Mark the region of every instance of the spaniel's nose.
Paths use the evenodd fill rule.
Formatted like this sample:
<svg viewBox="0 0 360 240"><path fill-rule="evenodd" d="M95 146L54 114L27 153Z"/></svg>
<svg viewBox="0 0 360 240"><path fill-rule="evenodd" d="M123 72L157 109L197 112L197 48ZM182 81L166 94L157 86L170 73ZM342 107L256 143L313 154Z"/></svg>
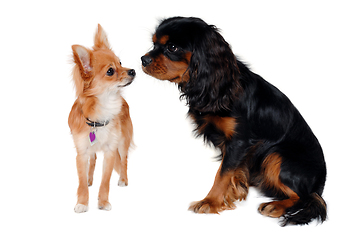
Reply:
<svg viewBox="0 0 360 240"><path fill-rule="evenodd" d="M152 63L152 61L151 57L144 55L146 56L142 56L141 58L143 67L144 66L145 67Z"/></svg>

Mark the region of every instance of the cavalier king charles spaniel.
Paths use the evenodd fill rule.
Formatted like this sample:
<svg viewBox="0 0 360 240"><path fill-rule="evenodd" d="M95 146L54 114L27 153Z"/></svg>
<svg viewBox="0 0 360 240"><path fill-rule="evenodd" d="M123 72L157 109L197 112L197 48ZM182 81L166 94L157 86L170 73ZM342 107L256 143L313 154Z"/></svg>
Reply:
<svg viewBox="0 0 360 240"><path fill-rule="evenodd" d="M203 200L191 203L189 209L197 213L218 213L224 210L234 209L236 200L245 200L250 186L254 186L267 196L271 197L274 201L261 204L258 209L262 215L282 219L282 225L293 224L307 224L314 219L324 222L327 216L327 208L322 196L326 178L326 166L322 149L316 137L300 113L286 96L278 89L258 75L254 73L243 63L236 58L229 45L220 34L217 28L198 18L173 17L163 20L157 28L153 37L153 49L141 58L144 72L160 80L167 80L177 84L189 108L188 114L196 125L195 133L199 136L203 136L205 141L212 144L221 150L221 164L215 178L213 186L208 194Z"/></svg>

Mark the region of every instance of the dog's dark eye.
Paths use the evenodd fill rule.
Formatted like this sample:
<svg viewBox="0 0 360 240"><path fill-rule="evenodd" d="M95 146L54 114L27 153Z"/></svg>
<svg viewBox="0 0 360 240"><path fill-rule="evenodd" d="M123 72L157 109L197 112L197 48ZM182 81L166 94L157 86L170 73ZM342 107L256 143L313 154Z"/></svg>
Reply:
<svg viewBox="0 0 360 240"><path fill-rule="evenodd" d="M114 74L114 69L113 68L109 68L106 74L106 75L111 76Z"/></svg>
<svg viewBox="0 0 360 240"><path fill-rule="evenodd" d="M169 44L167 48L167 50L171 53L173 53L177 51L178 49L178 47L177 46L173 44Z"/></svg>

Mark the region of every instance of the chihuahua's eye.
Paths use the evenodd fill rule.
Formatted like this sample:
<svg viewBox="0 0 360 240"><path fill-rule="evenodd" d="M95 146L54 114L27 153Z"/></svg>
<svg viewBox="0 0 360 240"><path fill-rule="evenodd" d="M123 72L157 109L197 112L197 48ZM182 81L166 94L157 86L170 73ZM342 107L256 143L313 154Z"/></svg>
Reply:
<svg viewBox="0 0 360 240"><path fill-rule="evenodd" d="M171 53L173 53L177 51L178 49L178 47L177 46L173 44L169 44L167 48L167 50Z"/></svg>
<svg viewBox="0 0 360 240"><path fill-rule="evenodd" d="M110 67L107 72L106 75L111 76L114 74L114 69Z"/></svg>

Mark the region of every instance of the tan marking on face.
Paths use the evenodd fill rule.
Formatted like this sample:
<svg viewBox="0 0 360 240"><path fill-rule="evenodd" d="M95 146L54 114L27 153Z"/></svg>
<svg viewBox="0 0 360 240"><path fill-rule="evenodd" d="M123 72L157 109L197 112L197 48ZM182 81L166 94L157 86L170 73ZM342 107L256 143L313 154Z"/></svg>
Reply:
<svg viewBox="0 0 360 240"><path fill-rule="evenodd" d="M159 41L160 44L165 45L169 39L169 36L167 35L165 35L161 37Z"/></svg>
<svg viewBox="0 0 360 240"><path fill-rule="evenodd" d="M183 82L189 80L189 75L188 77L187 71L191 57L191 52L184 53L184 61L172 61L166 57L162 54L152 59L153 61L149 66L143 67L143 71L148 74L158 79L163 80L168 80L172 82L177 83Z"/></svg>

